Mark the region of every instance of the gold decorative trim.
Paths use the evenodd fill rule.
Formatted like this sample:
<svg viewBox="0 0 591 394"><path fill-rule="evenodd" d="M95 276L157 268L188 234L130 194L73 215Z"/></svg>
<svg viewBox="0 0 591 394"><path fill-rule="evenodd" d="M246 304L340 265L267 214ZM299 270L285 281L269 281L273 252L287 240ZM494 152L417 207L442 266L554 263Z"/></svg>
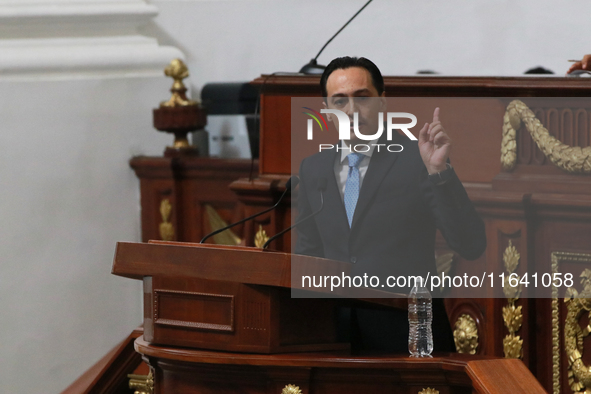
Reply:
<svg viewBox="0 0 591 394"><path fill-rule="evenodd" d="M229 229L213 236L213 239L216 244L225 245L238 245L242 242L241 238L236 235L231 229ZM211 231L215 231L222 228L227 226L227 224L210 204L205 204L205 208L206 214L210 223Z"/></svg>
<svg viewBox="0 0 591 394"><path fill-rule="evenodd" d="M170 241L174 240L175 234L173 225L170 221L170 217L172 209L172 206L169 199L168 198L161 200L160 208L160 212L162 219L162 221L159 226L159 233L162 240L166 241Z"/></svg>
<svg viewBox="0 0 591 394"><path fill-rule="evenodd" d="M172 95L168 101L161 102L160 107L181 107L198 105L195 101L187 99L185 95L187 89L182 80L189 77L189 73L188 68L182 60L177 58L172 60L170 64L165 68L164 73L167 76L173 78L174 81L171 89Z"/></svg>
<svg viewBox="0 0 591 394"><path fill-rule="evenodd" d="M511 274L513 274L519 264L520 254L512 244L510 239L509 243L503 254L503 259L507 273L503 285L503 291L508 300L508 305L503 307L502 311L504 323L509 332L503 340L503 345L505 358L522 358L523 348L523 340L516 333L521 328L523 319L522 306L516 307L515 303L519 298L521 291L521 283L517 286L511 286L509 279Z"/></svg>
<svg viewBox="0 0 591 394"><path fill-rule="evenodd" d="M558 288L552 285L551 317L552 315L552 372L553 394L560 394L561 389L560 376L560 330L559 311L558 292ZM559 264L557 252L553 252L551 255L551 269L553 277L558 271L558 264Z"/></svg>
<svg viewBox="0 0 591 394"><path fill-rule="evenodd" d="M266 232L262 227L262 225L259 225L259 229L256 234L255 236L254 243L257 248L262 248L267 241L268 241L269 237Z"/></svg>
<svg viewBox="0 0 591 394"><path fill-rule="evenodd" d="M435 389L431 388L426 388L422 390L417 394L439 394L439 391Z"/></svg>
<svg viewBox="0 0 591 394"><path fill-rule="evenodd" d="M552 302L551 306L552 324L552 340L553 382L553 394L560 394L561 390L560 375L561 368L560 357L561 346L560 345L560 332L558 288L552 285ZM551 252L551 265L552 275L559 272L559 266L561 262L566 261L578 263L591 263L591 254L564 252ZM575 293L571 290L566 294L572 295ZM566 320L565 322L565 343L566 341Z"/></svg>
<svg viewBox="0 0 591 394"><path fill-rule="evenodd" d="M591 174L591 146L583 147L569 146L550 135L548 131L536 117L534 113L521 100L513 100L507 107L503 121L503 130L501 148L501 160L502 168L506 171L511 171L515 168L517 160L517 149L516 134L523 121L528 131L537 145L547 158L556 166L570 173L578 173Z"/></svg>
<svg viewBox="0 0 591 394"><path fill-rule="evenodd" d="M134 394L154 394L154 381L152 371L147 375L143 375L129 374L128 377L130 379L129 384L129 389L135 389Z"/></svg>
<svg viewBox="0 0 591 394"><path fill-rule="evenodd" d="M454 340L457 352L465 354L476 354L479 343L478 342L478 329L475 321L469 314L462 314L457 320L455 324L455 328L453 332Z"/></svg>
<svg viewBox="0 0 591 394"><path fill-rule="evenodd" d="M580 293L573 287L568 287L564 301L567 306L567 311L564 326L564 342L568 365L568 382L573 392L578 393L587 393L591 391L591 368L584 364L582 359L583 353L583 344L584 338L588 336L591 331L591 325L581 329L579 322L582 315L586 313L591 317L591 269L585 269L580 275L583 289ZM591 254L555 252L551 254L553 270L558 267L559 261L567 261L587 263L591 263ZM553 367L557 367L559 372L559 352L557 357L558 363L554 362L554 352L553 355ZM557 290L554 294L555 287L553 285L553 295L557 295ZM553 369L553 379L556 371ZM558 313L558 306L556 306L556 313ZM558 339L553 337L553 340Z"/></svg>
<svg viewBox="0 0 591 394"><path fill-rule="evenodd" d="M302 394L302 392L298 386L293 385L289 384L284 387L281 393L282 394Z"/></svg>

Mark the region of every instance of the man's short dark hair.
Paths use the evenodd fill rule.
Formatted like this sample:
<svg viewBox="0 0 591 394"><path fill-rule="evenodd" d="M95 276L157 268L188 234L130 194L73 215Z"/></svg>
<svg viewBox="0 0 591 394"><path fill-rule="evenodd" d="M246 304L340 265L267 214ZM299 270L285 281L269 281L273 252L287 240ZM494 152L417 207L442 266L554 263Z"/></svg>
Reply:
<svg viewBox="0 0 591 394"><path fill-rule="evenodd" d="M384 83L382 75L377 66L371 61L363 57L352 57L346 56L333 59L325 69L321 77L320 82L323 97L326 99L327 95L327 89L326 87L328 78L332 72L338 69L347 69L353 67L358 67L366 69L371 75L373 85L380 96L384 90Z"/></svg>

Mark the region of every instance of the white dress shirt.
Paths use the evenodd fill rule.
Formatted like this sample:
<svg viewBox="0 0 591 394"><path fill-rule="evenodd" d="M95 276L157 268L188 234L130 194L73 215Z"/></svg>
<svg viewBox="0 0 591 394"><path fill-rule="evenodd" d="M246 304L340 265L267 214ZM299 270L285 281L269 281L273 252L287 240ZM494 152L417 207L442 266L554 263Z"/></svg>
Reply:
<svg viewBox="0 0 591 394"><path fill-rule="evenodd" d="M334 169L337 185L342 199L344 199L345 188L349 170L348 158L347 157L351 151L344 141L341 140L339 146L339 154L336 155L337 159L335 161ZM360 189L362 185L364 177L367 171L371 157L375 148L375 144L377 143L377 138L376 140L365 142L370 148L368 152L357 152L365 156L361 161L358 167L359 171Z"/></svg>

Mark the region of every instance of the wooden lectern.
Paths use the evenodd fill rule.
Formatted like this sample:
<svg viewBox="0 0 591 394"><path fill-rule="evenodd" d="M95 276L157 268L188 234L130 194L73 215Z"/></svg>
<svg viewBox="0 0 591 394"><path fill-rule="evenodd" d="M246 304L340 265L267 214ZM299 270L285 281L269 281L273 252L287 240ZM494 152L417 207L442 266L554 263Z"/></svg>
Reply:
<svg viewBox="0 0 591 394"><path fill-rule="evenodd" d="M323 274L348 272L348 264L309 256L296 256L247 247L168 242L159 241L145 244L118 243L112 274L144 280L144 337L149 343L238 352L277 353L347 349L349 344L337 343L335 325L336 320L335 311L336 299L291 298L291 269L304 271L316 266L315 271Z"/></svg>
<svg viewBox="0 0 591 394"><path fill-rule="evenodd" d="M149 243L118 243L112 273L116 275L144 280L144 336L136 340L135 347L151 368L155 393L281 393L282 388L288 393L375 393L538 393L545 392L521 361L449 354L444 357L412 359L404 355L393 356L383 355L350 356L347 344L337 342L335 308L342 300L335 298L291 298L291 288L298 286L292 279L304 272L325 275L348 272L348 264L320 258L267 251L254 248L157 241ZM359 294L366 299L353 302L367 302L378 293L364 292ZM396 305L396 301L377 301L383 305Z"/></svg>

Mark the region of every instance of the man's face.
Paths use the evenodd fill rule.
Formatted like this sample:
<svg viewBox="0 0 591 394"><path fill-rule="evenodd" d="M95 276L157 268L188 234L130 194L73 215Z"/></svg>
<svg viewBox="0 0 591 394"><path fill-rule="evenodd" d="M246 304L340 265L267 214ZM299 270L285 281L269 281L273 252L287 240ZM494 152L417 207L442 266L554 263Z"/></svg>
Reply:
<svg viewBox="0 0 591 394"><path fill-rule="evenodd" d="M338 69L332 72L328 77L326 86L327 92L325 107L329 109L336 109L341 111L348 115L350 120L350 141L355 143L359 142L353 132L353 114L357 111L359 119L358 129L361 134L368 135L375 134L378 129L379 123L378 113L385 111L386 105L384 91L380 96L372 82L371 74L365 68L357 67L352 67L345 69ZM333 122L338 131L338 120L336 116L329 114L327 116L328 120Z"/></svg>

